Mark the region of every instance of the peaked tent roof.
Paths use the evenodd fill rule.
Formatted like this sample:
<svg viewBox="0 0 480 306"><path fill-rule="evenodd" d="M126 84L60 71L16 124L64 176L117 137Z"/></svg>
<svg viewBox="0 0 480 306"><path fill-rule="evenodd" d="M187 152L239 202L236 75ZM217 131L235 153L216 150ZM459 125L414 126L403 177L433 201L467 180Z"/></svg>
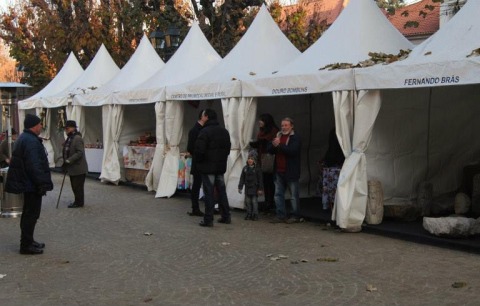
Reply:
<svg viewBox="0 0 480 306"><path fill-rule="evenodd" d="M134 87L148 79L165 65L161 58L158 55L146 35L144 35L135 51L129 60L116 76L107 83L99 88L85 94L79 94L74 97L74 104L77 104L87 106L99 106L105 104L111 104L113 101L113 94L121 90L126 90Z"/></svg>
<svg viewBox="0 0 480 306"><path fill-rule="evenodd" d="M18 102L19 109L29 109L39 107L45 107L42 98L55 95L59 93L76 81L84 71L72 51L66 61L60 70L54 78L41 90L30 98Z"/></svg>
<svg viewBox="0 0 480 306"><path fill-rule="evenodd" d="M211 99L241 96L241 87L240 80L244 80L251 79L254 75L265 72L270 72L276 69L297 57L301 53L290 42L281 31L270 15L264 4L262 6L248 30L237 44L222 61L208 72L186 83L175 86L167 86L167 99L174 100L188 100Z"/></svg>
<svg viewBox="0 0 480 306"><path fill-rule="evenodd" d="M340 90L354 90L353 69L323 70L327 65L342 63L356 64L370 58L369 53L374 52L392 53L397 54L402 49L408 49L414 47L387 19L374 2L370 0L356 0L350 2L330 28L311 46L300 56L276 72L259 76L258 79L242 85L244 96L263 96L313 93Z"/></svg>
<svg viewBox="0 0 480 306"><path fill-rule="evenodd" d="M102 44L91 63L78 79L64 90L54 96L46 97L44 100L45 107L58 107L67 105L72 97L78 94L84 93L96 88L99 88L113 78L120 70L111 57L104 45Z"/></svg>
<svg viewBox="0 0 480 306"><path fill-rule="evenodd" d="M480 20L477 15L480 10L480 1L468 1L460 11L437 32L421 44L414 48L407 59L387 65L378 65L374 67L355 69L357 89L407 88L475 84L480 83Z"/></svg>
<svg viewBox="0 0 480 306"><path fill-rule="evenodd" d="M180 84L197 77L206 72L220 62L221 58L213 48L205 37L196 21L191 27L187 35L179 48L165 66L144 82L128 90L120 91L114 94L114 102L118 104L130 104L153 103L165 100L165 86Z"/></svg>

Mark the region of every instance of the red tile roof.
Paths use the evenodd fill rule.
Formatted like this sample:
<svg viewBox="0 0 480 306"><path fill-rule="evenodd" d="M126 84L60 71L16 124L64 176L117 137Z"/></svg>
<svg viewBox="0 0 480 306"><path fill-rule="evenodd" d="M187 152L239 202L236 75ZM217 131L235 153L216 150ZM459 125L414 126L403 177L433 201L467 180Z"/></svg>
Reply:
<svg viewBox="0 0 480 306"><path fill-rule="evenodd" d="M395 15L386 15L391 22L404 36L409 37L420 35L430 35L436 32L439 28L439 18L440 4L436 3L431 0L423 0L419 2L405 7L401 9L397 9ZM317 22L327 21L327 25L331 25L342 11L344 7L348 4L349 0L305 0L295 5L284 6L281 19L285 20L287 16L296 10L301 5L307 12L307 20L315 18ZM418 21L418 27L403 27L408 21ZM434 7L433 11L425 9L426 4ZM426 18L420 15L421 11L427 12ZM403 12L408 12L408 16L404 16ZM285 27L282 23L281 28Z"/></svg>
<svg viewBox="0 0 480 306"><path fill-rule="evenodd" d="M418 35L430 35L436 32L439 28L439 21L440 3L433 2L433 0L423 0L419 2L400 9L397 9L394 15L387 15L387 17L396 28L406 37ZM418 22L418 27L405 27L405 24L410 21ZM426 8L427 5L433 7L432 11ZM426 15L422 14L423 11Z"/></svg>
<svg viewBox="0 0 480 306"><path fill-rule="evenodd" d="M348 2L348 0L311 0L309 1L302 1L298 4L285 6L283 8L281 19L285 20L286 16L291 14L293 12L300 6L304 8L307 13L307 21L315 18L317 22L321 22L326 21L327 25L331 25L342 11L344 7Z"/></svg>

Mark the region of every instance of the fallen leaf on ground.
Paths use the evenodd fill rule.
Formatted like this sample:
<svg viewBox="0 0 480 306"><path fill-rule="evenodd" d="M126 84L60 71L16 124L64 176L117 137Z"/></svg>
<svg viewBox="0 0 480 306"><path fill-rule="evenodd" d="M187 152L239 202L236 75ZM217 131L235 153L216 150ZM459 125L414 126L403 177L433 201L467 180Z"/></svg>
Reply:
<svg viewBox="0 0 480 306"><path fill-rule="evenodd" d="M467 283L465 282L454 282L452 285L453 288L459 288L466 287L467 285Z"/></svg>
<svg viewBox="0 0 480 306"><path fill-rule="evenodd" d="M370 292L374 291L378 291L376 290L378 289L371 284L367 284L366 290Z"/></svg>

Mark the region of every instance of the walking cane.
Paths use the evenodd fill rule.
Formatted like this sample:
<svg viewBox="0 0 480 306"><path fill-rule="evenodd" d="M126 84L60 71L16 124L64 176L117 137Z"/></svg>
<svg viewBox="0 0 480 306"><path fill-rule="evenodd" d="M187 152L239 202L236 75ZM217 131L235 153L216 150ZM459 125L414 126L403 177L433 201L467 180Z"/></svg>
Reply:
<svg viewBox="0 0 480 306"><path fill-rule="evenodd" d="M67 172L65 172L63 178L62 182L61 187L58 198L56 205L56 209L58 209L59 203L63 188L65 180L65 179Z"/></svg>

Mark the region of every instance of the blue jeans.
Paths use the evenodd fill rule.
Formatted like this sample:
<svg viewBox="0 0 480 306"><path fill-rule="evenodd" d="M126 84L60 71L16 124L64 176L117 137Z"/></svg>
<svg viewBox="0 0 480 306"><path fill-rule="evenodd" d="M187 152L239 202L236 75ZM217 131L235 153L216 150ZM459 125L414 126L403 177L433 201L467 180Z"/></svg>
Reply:
<svg viewBox="0 0 480 306"><path fill-rule="evenodd" d="M226 192L226 188L223 174L219 175L209 174L202 174L202 178L203 188L205 196L205 206L204 223L212 223L214 218L214 206L215 204L214 193L215 187L218 194L218 201L220 213L223 219L230 219L230 212L228 200Z"/></svg>
<svg viewBox="0 0 480 306"><path fill-rule="evenodd" d="M276 212L277 218L282 219L287 219L287 213L285 203L285 194L287 187L290 191L291 195L291 201L290 199L292 209L291 213L293 217L299 217L299 212L298 208L299 200L299 185L298 181L287 181L283 173L276 173L275 178L275 193L274 197L276 208Z"/></svg>

